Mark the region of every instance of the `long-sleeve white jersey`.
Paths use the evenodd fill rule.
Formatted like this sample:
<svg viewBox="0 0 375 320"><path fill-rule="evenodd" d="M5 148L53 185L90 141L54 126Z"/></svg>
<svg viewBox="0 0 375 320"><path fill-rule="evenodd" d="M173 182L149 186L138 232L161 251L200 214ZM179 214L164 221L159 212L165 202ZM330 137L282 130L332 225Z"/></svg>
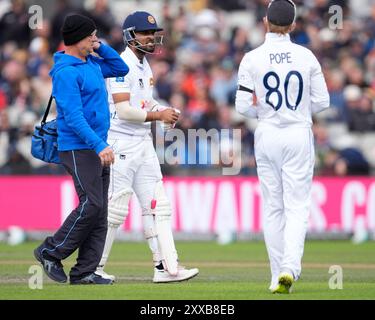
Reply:
<svg viewBox="0 0 375 320"><path fill-rule="evenodd" d="M136 108L143 109L147 111L154 100L153 97L153 89L154 85L153 74L149 64L145 57L142 64L129 47L127 47L120 57L129 65L129 72L125 77L109 78L106 82L111 115L111 123L108 135L109 139L118 139L124 136L122 134L143 136L151 132L151 122L138 123L119 119L117 115L112 95L118 93L130 93L130 106Z"/></svg>
<svg viewBox="0 0 375 320"><path fill-rule="evenodd" d="M319 112L329 107L329 96L325 80L319 62L311 51L306 48L291 42L289 35L281 35L267 32L264 44L246 54L240 64L238 76L238 88L236 98L236 108L239 113L249 117L257 117L259 121L280 127L293 125L304 127L310 127L312 123L312 113ZM253 105L253 93L256 97L257 103Z"/></svg>

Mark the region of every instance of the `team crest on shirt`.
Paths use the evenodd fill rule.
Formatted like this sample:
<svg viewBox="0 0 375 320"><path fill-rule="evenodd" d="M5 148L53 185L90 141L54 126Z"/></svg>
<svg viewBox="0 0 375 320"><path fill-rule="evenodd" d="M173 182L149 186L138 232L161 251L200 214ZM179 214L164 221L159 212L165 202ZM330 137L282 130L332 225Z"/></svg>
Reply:
<svg viewBox="0 0 375 320"><path fill-rule="evenodd" d="M124 77L116 77L116 82L124 82Z"/></svg>
<svg viewBox="0 0 375 320"><path fill-rule="evenodd" d="M154 79L151 77L149 81L149 85L152 86L154 86Z"/></svg>

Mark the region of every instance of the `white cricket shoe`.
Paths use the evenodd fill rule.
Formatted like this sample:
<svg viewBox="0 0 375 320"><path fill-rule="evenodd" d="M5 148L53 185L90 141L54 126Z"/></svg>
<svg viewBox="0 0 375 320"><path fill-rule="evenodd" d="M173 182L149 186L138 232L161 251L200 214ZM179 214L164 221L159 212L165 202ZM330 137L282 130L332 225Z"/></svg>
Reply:
<svg viewBox="0 0 375 320"><path fill-rule="evenodd" d="M114 282L116 278L114 275L110 275L105 272L102 267L98 267L95 272L95 274L96 274L102 277L102 278L112 280Z"/></svg>
<svg viewBox="0 0 375 320"><path fill-rule="evenodd" d="M187 269L181 266L179 266L177 275L175 276L170 275L166 270L160 270L156 268L154 268L154 273L153 282L156 283L161 283L178 282L185 281L190 279L198 275L199 271L197 268Z"/></svg>

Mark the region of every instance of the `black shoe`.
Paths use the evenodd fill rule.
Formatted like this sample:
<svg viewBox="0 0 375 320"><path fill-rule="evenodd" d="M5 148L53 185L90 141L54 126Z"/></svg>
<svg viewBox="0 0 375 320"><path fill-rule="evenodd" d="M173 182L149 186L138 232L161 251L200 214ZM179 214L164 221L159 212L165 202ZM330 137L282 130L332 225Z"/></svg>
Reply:
<svg viewBox="0 0 375 320"><path fill-rule="evenodd" d="M113 280L109 279L106 279L101 276L94 273L91 274L83 278L76 280L74 280L70 279L70 284L74 285L87 284L94 284L105 285L109 285L113 284Z"/></svg>
<svg viewBox="0 0 375 320"><path fill-rule="evenodd" d="M45 259L42 254L38 247L37 249L34 250L34 255L36 259L37 260L41 263L45 272L49 278L55 281L60 283L64 283L67 282L67 277L64 271L63 266L60 261L54 261Z"/></svg>

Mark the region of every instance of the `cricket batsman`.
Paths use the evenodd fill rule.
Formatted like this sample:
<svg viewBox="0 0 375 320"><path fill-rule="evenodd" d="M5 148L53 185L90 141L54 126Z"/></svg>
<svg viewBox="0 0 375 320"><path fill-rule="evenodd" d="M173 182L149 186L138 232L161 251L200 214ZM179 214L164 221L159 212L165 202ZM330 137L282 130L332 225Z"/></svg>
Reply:
<svg viewBox="0 0 375 320"><path fill-rule="evenodd" d="M118 227L124 222L128 214L129 199L135 193L141 205L144 229L144 233L152 253L154 268L153 282L157 283L166 282L177 282L187 280L196 276L200 272L196 268L186 269L179 265L171 227L171 207L164 188L160 166L153 144L151 134L151 121L162 121L167 127L173 126L179 118L179 112L173 108L162 106L153 98L153 89L154 83L152 71L145 55L155 53L156 47L162 44L162 36L154 34L162 30L157 24L155 18L147 12L138 11L128 15L123 24L124 39L127 46L121 57L128 64L130 71L126 76L108 79L107 86L111 111L111 124L108 136L108 142L112 147L115 153L115 162L111 169L109 193L108 214L108 228L105 245L102 257L96 272L104 278L114 279L113 275L108 275L104 270Z"/></svg>

